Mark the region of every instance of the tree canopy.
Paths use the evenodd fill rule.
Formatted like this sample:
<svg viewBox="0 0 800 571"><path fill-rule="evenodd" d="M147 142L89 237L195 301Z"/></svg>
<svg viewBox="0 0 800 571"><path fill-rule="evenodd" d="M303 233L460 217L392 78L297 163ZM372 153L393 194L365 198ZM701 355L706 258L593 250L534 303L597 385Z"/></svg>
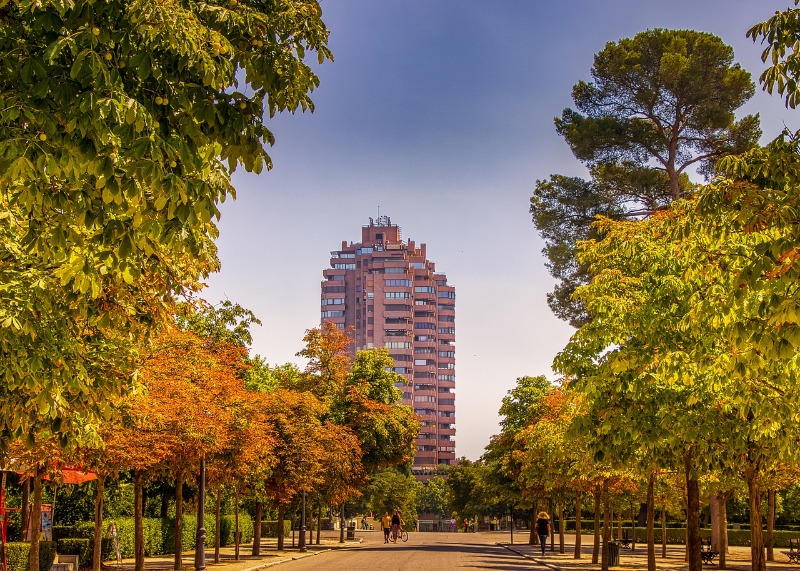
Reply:
<svg viewBox="0 0 800 571"><path fill-rule="evenodd" d="M749 115L737 121L733 113L754 94L754 87L749 74L733 61L733 50L712 34L688 30L653 29L608 45L595 56L591 82L581 81L574 86L572 96L577 109L566 109L556 121L556 130L565 138L577 159L590 168L591 181L552 175L549 180L538 180L530 203L534 223L545 241L550 272L560 281L547 299L554 313L577 326L586 321L582 306L570 298L573 290L587 279L587 272L575 260L575 243L591 237L591 219L598 214L619 218L635 218L646 216L694 190L687 176L693 167L709 175L717 158L752 148L760 134L758 117Z"/></svg>
<svg viewBox="0 0 800 571"><path fill-rule="evenodd" d="M240 165L256 173L271 163L265 147L275 141L266 123L276 112L314 109L309 94L319 83L305 57L315 51L320 63L331 57L317 0L290 0L276 4L248 1L197 3L175 0L122 2L9 0L0 4L0 184L0 280L0 349L3 355L1 401L14 403L14 411L2 409L0 428L2 442L26 436L30 441L56 434L66 443L109 412L109 397L130 390L138 343L171 319L174 299L200 289L200 280L219 267L214 243L219 202L235 195L229 173Z"/></svg>

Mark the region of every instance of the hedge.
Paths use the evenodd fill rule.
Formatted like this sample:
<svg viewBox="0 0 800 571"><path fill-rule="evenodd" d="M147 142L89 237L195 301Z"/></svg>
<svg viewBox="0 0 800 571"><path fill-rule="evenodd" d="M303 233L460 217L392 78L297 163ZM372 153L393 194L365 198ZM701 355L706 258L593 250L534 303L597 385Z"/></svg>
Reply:
<svg viewBox="0 0 800 571"><path fill-rule="evenodd" d="M729 529L727 533L729 545L736 546L750 546L750 530L735 530ZM799 535L797 531L776 530L774 533L775 547L780 548L789 547L789 540L796 541ZM667 528L667 544L684 544L686 535L685 528ZM636 542L643 544L646 542L646 528L637 526L636 531ZM711 529L700 529L702 539L708 539L711 535ZM662 536L661 528L656 528L655 539L656 544L660 544ZM633 538L632 529L629 527L623 527L623 534L627 533L629 538ZM766 529L763 535L766 542ZM616 526L614 529L614 536L616 533Z"/></svg>
<svg viewBox="0 0 800 571"><path fill-rule="evenodd" d="M24 542L9 542L5 544L6 548L6 555L8 567L8 571L28 571L29 567L30 543ZM56 550L55 542L49 541L39 541L39 571L48 571L54 562Z"/></svg>
<svg viewBox="0 0 800 571"><path fill-rule="evenodd" d="M263 538L277 537L279 527L279 523L276 519L271 521L263 521L261 525L261 532ZM289 537L291 530L291 520L287 520L285 519L283 523L284 537Z"/></svg>
<svg viewBox="0 0 800 571"><path fill-rule="evenodd" d="M58 538L59 553L80 555L81 561L91 561L93 553L94 524L90 522L82 522L73 526L58 526L54 531L54 537ZM174 536L175 522L174 518L142 518L145 556L163 555L174 552ZM116 558L112 538L104 538L109 526L112 522L116 525L121 558L129 558L134 556L134 518L115 518L103 521L102 560L108 560ZM197 522L196 516L186 514L183 519L182 536L182 550L190 550L194 548ZM234 541L235 515L226 515L221 517L221 545L231 545ZM239 514L239 526L242 536L242 544L253 540L253 521L247 514ZM206 515L206 547L213 547L215 536L215 519ZM88 548L83 542L73 540L89 540Z"/></svg>
<svg viewBox="0 0 800 571"><path fill-rule="evenodd" d="M57 550L59 554L66 555L77 555L79 559L79 563L84 566L92 561L93 549L93 545L91 539L79 538L62 538L57 541Z"/></svg>

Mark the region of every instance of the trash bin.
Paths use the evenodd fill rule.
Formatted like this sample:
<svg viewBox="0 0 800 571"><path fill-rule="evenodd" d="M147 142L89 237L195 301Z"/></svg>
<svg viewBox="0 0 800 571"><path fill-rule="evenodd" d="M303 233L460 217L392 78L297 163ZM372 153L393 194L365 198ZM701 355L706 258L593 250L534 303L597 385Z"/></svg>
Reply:
<svg viewBox="0 0 800 571"><path fill-rule="evenodd" d="M607 558L609 567L619 565L619 544L615 541L609 541L607 545L608 547L608 551Z"/></svg>
<svg viewBox="0 0 800 571"><path fill-rule="evenodd" d="M349 523L347 526L347 530L346 539L350 540L354 540L355 538L355 531L356 527L355 523Z"/></svg>

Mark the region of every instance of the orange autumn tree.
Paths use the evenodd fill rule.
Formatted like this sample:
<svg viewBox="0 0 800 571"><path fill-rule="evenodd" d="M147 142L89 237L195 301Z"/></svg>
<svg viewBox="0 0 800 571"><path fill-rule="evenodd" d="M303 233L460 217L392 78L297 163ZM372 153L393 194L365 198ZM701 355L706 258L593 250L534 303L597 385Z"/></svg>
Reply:
<svg viewBox="0 0 800 571"><path fill-rule="evenodd" d="M265 413L273 427L276 437L273 453L275 463L263 483L267 494L277 506L279 523L284 521L286 505L299 493L312 491L314 487L322 484L324 476L327 454L326 445L330 444L326 429L320 419L325 407L312 393L276 388L273 393L264 395L263 405ZM278 532L278 549L283 550L283 533Z"/></svg>
<svg viewBox="0 0 800 571"><path fill-rule="evenodd" d="M168 446L168 453L163 465L166 472L175 477L176 496L175 569L180 569L182 547L182 488L188 474L196 472L200 460L224 451L236 431L237 411L247 399L242 378L244 348L170 327L156 341L141 370L141 378L147 390L147 398L142 400L137 413L145 418Z"/></svg>

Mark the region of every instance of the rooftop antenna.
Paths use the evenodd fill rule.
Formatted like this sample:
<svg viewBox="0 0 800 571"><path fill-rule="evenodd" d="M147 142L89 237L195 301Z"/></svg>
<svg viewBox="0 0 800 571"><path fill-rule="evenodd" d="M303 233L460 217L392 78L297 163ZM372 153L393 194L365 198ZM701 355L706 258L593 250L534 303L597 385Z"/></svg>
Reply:
<svg viewBox="0 0 800 571"><path fill-rule="evenodd" d="M380 218L380 207L378 204L377 211L378 218Z"/></svg>

